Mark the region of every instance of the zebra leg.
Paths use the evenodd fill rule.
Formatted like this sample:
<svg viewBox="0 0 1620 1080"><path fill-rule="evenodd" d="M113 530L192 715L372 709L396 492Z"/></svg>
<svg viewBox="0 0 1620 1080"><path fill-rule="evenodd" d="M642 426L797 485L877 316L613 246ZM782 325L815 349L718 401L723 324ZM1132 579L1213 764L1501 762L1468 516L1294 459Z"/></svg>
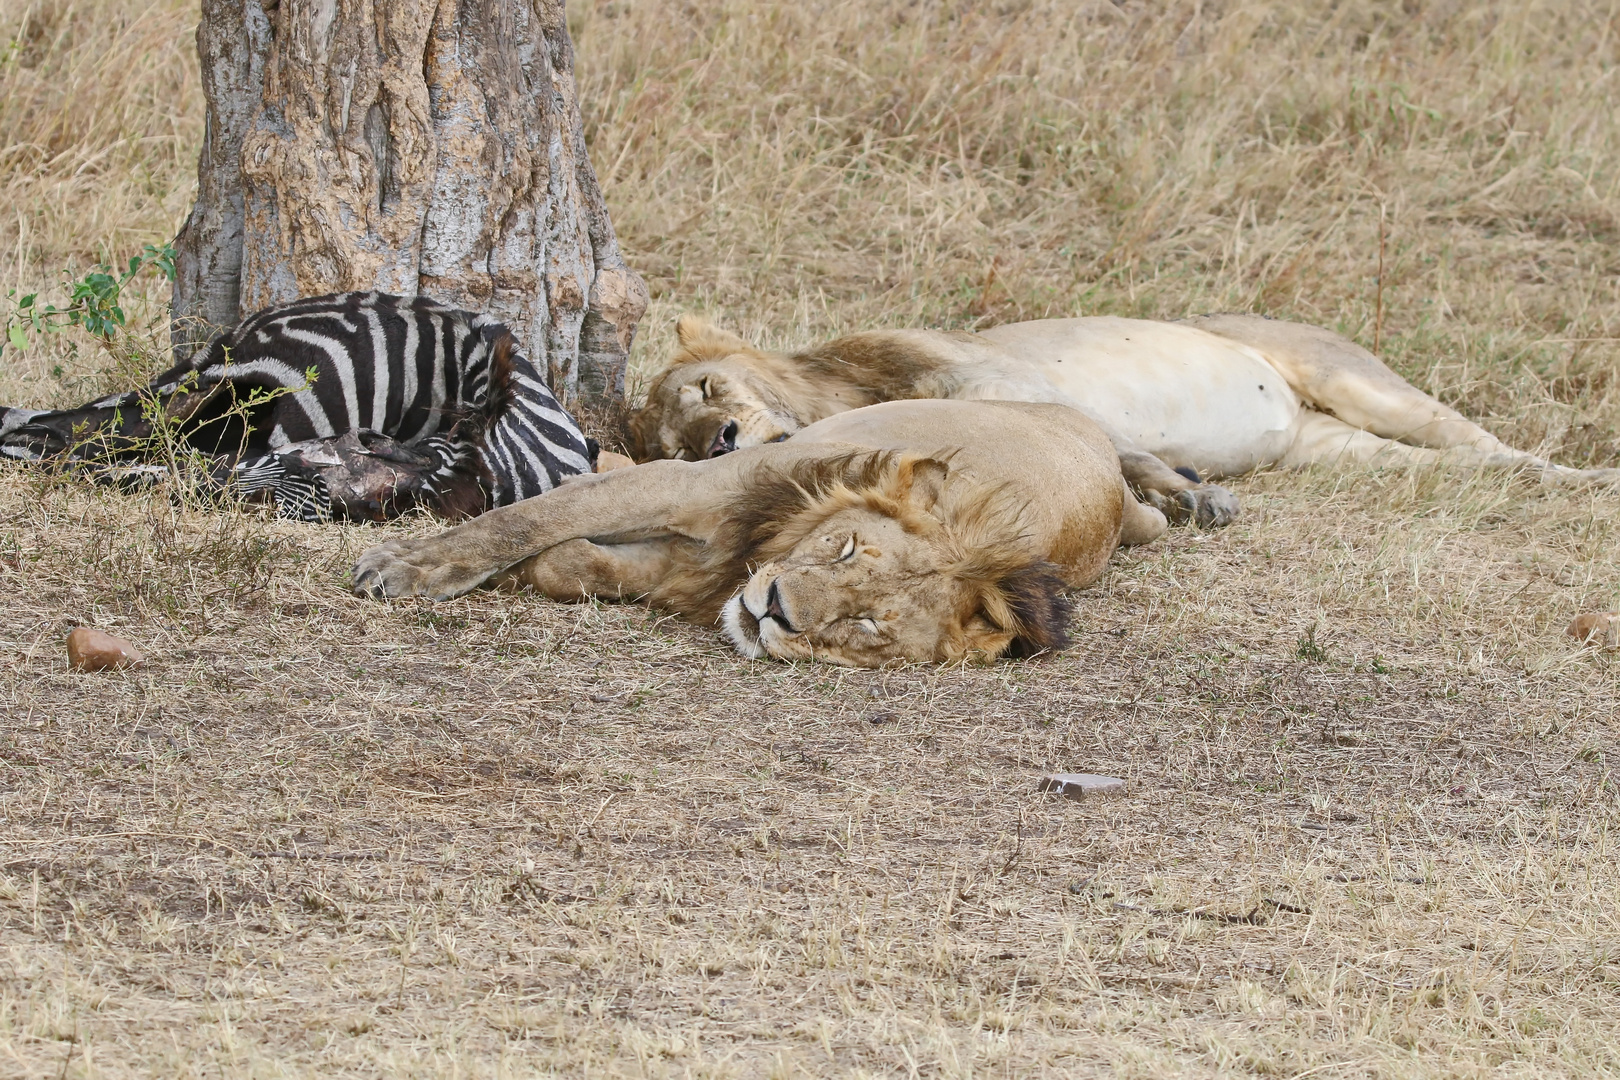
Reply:
<svg viewBox="0 0 1620 1080"><path fill-rule="evenodd" d="M6 409L0 419L0 454L14 459L40 461L56 458L97 459L129 451L122 430L127 424L126 411L138 412L138 406L130 410L90 406L71 410L40 410Z"/></svg>
<svg viewBox="0 0 1620 1080"><path fill-rule="evenodd" d="M324 478L319 471L304 465L296 456L272 453L242 459L233 464L228 478L229 490L247 502L267 502L275 506L278 517L309 522L326 522L332 519L332 501Z"/></svg>
<svg viewBox="0 0 1620 1080"><path fill-rule="evenodd" d="M134 469L132 463L164 458L178 443L190 449L188 423L229 394L231 387L219 384L200 388L194 380L171 381L108 397L75 409L45 410L0 407L0 457L37 461L56 459L106 466L115 471L128 464L135 474L149 474L152 470Z"/></svg>
<svg viewBox="0 0 1620 1080"><path fill-rule="evenodd" d="M376 431L363 430L284 446L274 454L237 467L254 473L256 488L272 490L280 515L305 520L343 519L384 521L418 506L449 517L473 516L484 509L488 499L476 470L473 447L455 439L428 439L419 447L406 446Z"/></svg>
<svg viewBox="0 0 1620 1080"><path fill-rule="evenodd" d="M13 407L0 407L0 450L8 449L11 444L10 436L38 417L48 415L48 410L42 410ZM22 457L22 453L7 456ZM21 449L21 440L19 440L19 449Z"/></svg>

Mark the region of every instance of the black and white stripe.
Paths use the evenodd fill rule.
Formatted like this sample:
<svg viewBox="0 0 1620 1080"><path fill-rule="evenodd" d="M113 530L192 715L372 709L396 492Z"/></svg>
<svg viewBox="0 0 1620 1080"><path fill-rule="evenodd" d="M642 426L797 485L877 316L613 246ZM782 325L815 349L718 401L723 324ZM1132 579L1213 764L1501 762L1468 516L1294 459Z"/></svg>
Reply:
<svg viewBox="0 0 1620 1080"><path fill-rule="evenodd" d="M50 411L13 407L0 407L0 456L26 460L36 459L39 455L31 450L26 444L13 445L7 437L38 417L48 415Z"/></svg>
<svg viewBox="0 0 1620 1080"><path fill-rule="evenodd" d="M345 293L299 300L254 314L142 390L101 399L75 411L0 410L0 451L12 457L84 456L84 430L100 432L97 453L137 444L153 427L141 412L157 401L168 415L184 417L188 440L207 454L228 456L231 481L240 491L269 493L287 517L381 517L416 504L466 513L514 502L552 489L563 477L591 470L593 453L572 417L561 407L506 327L488 316L457 310L422 297L404 298L376 293ZM343 462L381 457L394 480L387 492L350 483ZM255 390L276 395L253 409L247 431L222 416L232 403L249 402Z"/></svg>

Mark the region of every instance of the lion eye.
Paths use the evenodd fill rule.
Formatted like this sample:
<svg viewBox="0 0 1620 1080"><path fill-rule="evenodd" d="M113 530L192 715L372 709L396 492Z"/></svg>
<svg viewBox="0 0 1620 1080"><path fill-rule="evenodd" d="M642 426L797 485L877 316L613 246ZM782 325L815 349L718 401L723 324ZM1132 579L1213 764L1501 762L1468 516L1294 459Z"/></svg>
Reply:
<svg viewBox="0 0 1620 1080"><path fill-rule="evenodd" d="M844 561L852 557L855 551L856 545L856 539L852 534L844 545L836 561Z"/></svg>
<svg viewBox="0 0 1620 1080"><path fill-rule="evenodd" d="M714 388L710 378L706 376L700 381L700 390L704 399L708 399L714 396Z"/></svg>
<svg viewBox="0 0 1620 1080"><path fill-rule="evenodd" d="M869 617L856 620L857 624L866 632L875 635L878 631L877 623Z"/></svg>

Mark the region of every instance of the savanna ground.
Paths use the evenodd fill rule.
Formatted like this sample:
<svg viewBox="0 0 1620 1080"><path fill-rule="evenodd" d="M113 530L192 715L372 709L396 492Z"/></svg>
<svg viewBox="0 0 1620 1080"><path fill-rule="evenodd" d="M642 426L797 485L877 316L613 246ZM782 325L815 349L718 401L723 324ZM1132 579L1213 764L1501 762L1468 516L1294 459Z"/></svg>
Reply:
<svg viewBox="0 0 1620 1080"><path fill-rule="evenodd" d="M1266 473L1237 482L1245 516L1216 535L1185 531L1126 555L1080 602L1075 648L1057 657L984 669L841 670L740 661L712 633L623 606L565 606L493 593L441 605L363 603L344 591L351 559L392 529L300 526L101 491L11 467L0 486L0 1074L68 1076L945 1075L1613 1076L1620 1072L1617 663L1559 636L1571 615L1620 602L1615 520L1620 494L1542 489L1520 478L1439 471ZM656 296L635 356L643 374L668 350L673 315L699 309L772 346L869 326L977 326L1038 315L1256 310L1338 327L1509 440L1573 464L1620 465L1620 15L1601 2L869 3L633 0L572 5L592 151L628 254ZM27 292L171 236L189 206L202 119L187 3L173 0L0 0L0 279ZM68 336L3 360L0 401L68 404L162 364L139 332L116 355ZM153 658L131 674L69 674L61 640L75 621L133 637ZM1033 793L1042 772L1062 769L1126 776L1126 798L1079 804ZM160 324L162 290L152 289L134 322Z"/></svg>

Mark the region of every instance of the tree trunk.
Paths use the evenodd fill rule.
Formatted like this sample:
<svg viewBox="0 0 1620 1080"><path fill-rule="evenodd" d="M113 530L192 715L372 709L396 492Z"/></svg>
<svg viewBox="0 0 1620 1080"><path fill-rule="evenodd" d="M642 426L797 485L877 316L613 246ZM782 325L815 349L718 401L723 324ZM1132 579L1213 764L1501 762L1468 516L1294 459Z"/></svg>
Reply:
<svg viewBox="0 0 1620 1080"><path fill-rule="evenodd" d="M620 254L585 148L562 0L203 0L198 37L208 109L196 207L177 240L176 348L182 350L253 311L301 296L353 289L418 294L496 317L512 328L563 401L601 407L621 403L628 350L648 293Z"/></svg>

